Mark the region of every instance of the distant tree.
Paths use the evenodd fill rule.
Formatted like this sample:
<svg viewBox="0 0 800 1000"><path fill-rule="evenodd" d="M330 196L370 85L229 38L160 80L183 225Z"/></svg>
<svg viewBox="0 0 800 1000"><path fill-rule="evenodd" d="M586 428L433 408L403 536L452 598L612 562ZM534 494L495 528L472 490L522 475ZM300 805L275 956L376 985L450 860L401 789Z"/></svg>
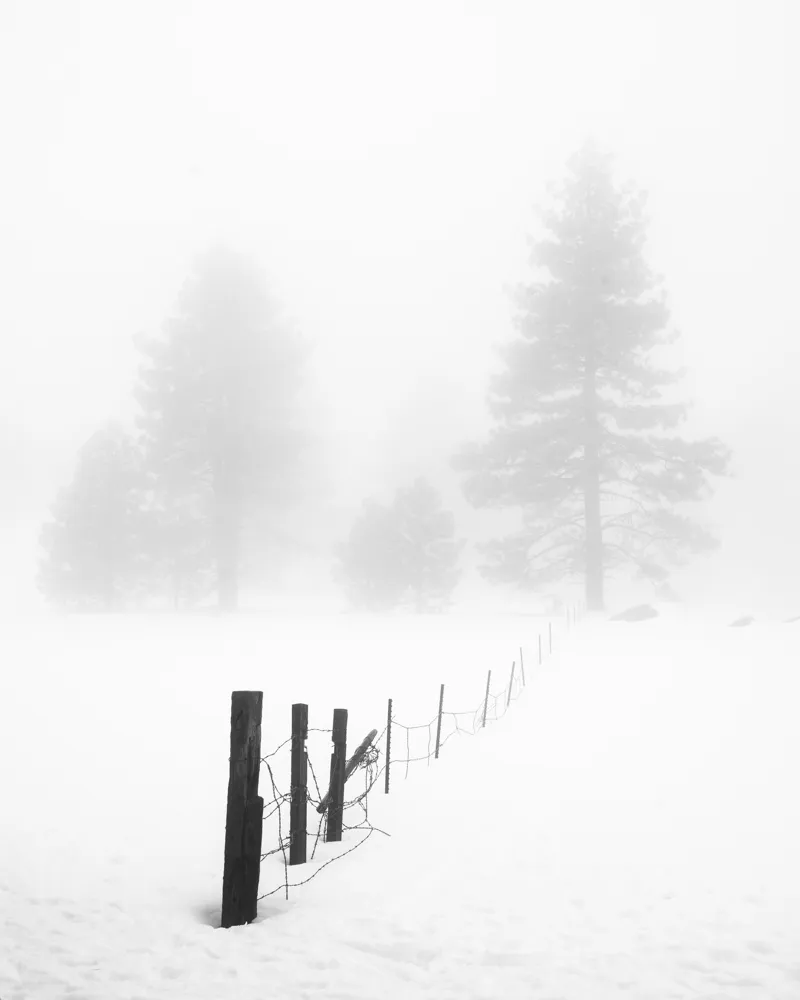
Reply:
<svg viewBox="0 0 800 1000"><path fill-rule="evenodd" d="M684 505L708 496L711 476L726 473L728 450L717 440L688 441L673 432L686 417L687 407L664 396L682 375L658 365L658 348L676 340L668 328L669 314L660 282L645 262L645 197L630 186L615 188L609 157L587 142L570 161L566 180L555 192L554 205L540 214L547 235L530 247L535 279L515 294L517 338L502 351L506 369L491 384L489 407L497 424L486 444L467 448L454 461L467 475L463 490L475 507L522 508L522 530L487 546L488 563L482 569L487 578L535 589L554 581L583 576L589 609L603 608L605 575L622 564L632 564L640 575L657 582L667 579L667 565L717 544L708 530L693 520Z"/></svg>
<svg viewBox="0 0 800 1000"><path fill-rule="evenodd" d="M78 453L76 470L72 483L60 492L52 509L52 519L43 525L40 541L43 552L37 584L48 600L66 607L116 609L142 590L147 571L143 552L147 521L141 455L132 438L117 425L109 424L90 438Z"/></svg>
<svg viewBox="0 0 800 1000"><path fill-rule="evenodd" d="M454 538L454 519L452 513L443 509L440 496L430 484L419 478L411 488L398 491L390 508L371 500L366 502L361 515L354 524L347 542L340 550L339 577L354 604L377 612L408 605L418 612L441 611L447 607L460 575L457 565L463 544Z"/></svg>
<svg viewBox="0 0 800 1000"><path fill-rule="evenodd" d="M446 607L460 578L458 563L464 542L456 540L454 516L452 512L443 509L441 496L429 483L419 477L410 488L398 491L394 501L393 510L405 544L405 573L414 608L418 612L438 611Z"/></svg>
<svg viewBox="0 0 800 1000"><path fill-rule="evenodd" d="M154 478L154 507L161 512L162 544L174 543L173 568L186 586L189 574L212 570L220 608L236 609L243 561L243 538L250 520L268 510L277 511L292 502L298 459L306 438L298 427L296 398L302 379L305 349L278 312L253 264L242 255L217 248L199 257L161 338L137 341L144 358L137 389L146 462Z"/></svg>
<svg viewBox="0 0 800 1000"><path fill-rule="evenodd" d="M354 523L346 543L340 549L337 576L353 604L371 611L385 611L397 607L401 602L407 587L404 569L404 547L401 532L391 509L370 499L365 502L361 513Z"/></svg>

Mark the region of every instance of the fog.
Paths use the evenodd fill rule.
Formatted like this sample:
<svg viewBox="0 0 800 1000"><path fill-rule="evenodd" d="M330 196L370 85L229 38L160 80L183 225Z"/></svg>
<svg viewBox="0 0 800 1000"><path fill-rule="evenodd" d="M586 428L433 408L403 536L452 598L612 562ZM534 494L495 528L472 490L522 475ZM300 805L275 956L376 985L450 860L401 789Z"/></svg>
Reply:
<svg viewBox="0 0 800 1000"><path fill-rule="evenodd" d="M367 495L386 497L420 473L430 476L456 511L461 534L485 535L486 518L466 508L447 462L455 449L489 427L484 401L496 343L511 332L507 287L527 275L527 236L536 230L535 208L575 147L590 133L615 153L619 172L650 193L650 259L666 282L694 409L689 430L722 437L733 451L735 478L722 484L708 510L724 544L683 578L683 592L753 603L793 594L800 544L797 427L798 312L796 305L799 146L796 119L798 14L791 1L562 2L250 3L3 0L0 4L0 100L3 152L0 164L0 318L5 362L0 370L0 452L6 479L2 492L5 592L19 601L32 596L36 533L58 486L69 479L77 449L106 418L132 419L136 332L155 333L168 315L196 252L220 240L256 256L278 300L315 347L306 410L320 434L330 520L339 529Z"/></svg>

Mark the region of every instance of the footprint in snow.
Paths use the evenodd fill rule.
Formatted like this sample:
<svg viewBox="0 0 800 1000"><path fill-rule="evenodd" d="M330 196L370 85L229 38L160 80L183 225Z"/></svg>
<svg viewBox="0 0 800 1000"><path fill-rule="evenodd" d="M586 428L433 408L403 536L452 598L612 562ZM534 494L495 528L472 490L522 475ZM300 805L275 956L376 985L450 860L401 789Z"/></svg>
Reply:
<svg viewBox="0 0 800 1000"><path fill-rule="evenodd" d="M174 966L165 966L160 969L161 976L165 979L177 979L181 977L183 971L181 968Z"/></svg>
<svg viewBox="0 0 800 1000"><path fill-rule="evenodd" d="M752 952L763 955L774 954L775 949L768 943L760 941L755 941L747 943L747 948Z"/></svg>
<svg viewBox="0 0 800 1000"><path fill-rule="evenodd" d="M410 945L396 944L379 945L356 942L350 942L350 947L368 954L372 954L384 958L414 965L427 965L438 957L438 952L414 947Z"/></svg>
<svg viewBox="0 0 800 1000"><path fill-rule="evenodd" d="M707 951L708 957L718 962L723 962L730 963L737 962L740 958L736 951L730 949L718 948L712 948Z"/></svg>
<svg viewBox="0 0 800 1000"><path fill-rule="evenodd" d="M524 954L516 953L496 953L488 952L483 955L481 963L483 965L493 967L519 967L527 965L530 961L530 957Z"/></svg>

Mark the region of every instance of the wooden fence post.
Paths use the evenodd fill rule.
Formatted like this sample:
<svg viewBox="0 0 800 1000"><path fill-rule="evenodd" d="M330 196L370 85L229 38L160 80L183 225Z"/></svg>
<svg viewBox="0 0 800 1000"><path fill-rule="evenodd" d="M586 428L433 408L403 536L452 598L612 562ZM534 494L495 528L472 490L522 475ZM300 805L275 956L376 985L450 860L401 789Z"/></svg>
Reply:
<svg viewBox="0 0 800 1000"><path fill-rule="evenodd" d="M526 686L526 681L524 667L523 650L521 646L519 651L520 655L520 662L522 683L523 687Z"/></svg>
<svg viewBox="0 0 800 1000"><path fill-rule="evenodd" d="M306 704L297 703L292 706L291 782L290 835L289 865L306 864L307 856L307 777L308 764L306 752L306 742L308 734L308 708Z"/></svg>
<svg viewBox="0 0 800 1000"><path fill-rule="evenodd" d="M440 688L440 693L436 736L435 753L435 759L439 758L443 705L445 685L441 683Z"/></svg>
<svg viewBox="0 0 800 1000"><path fill-rule="evenodd" d="M346 743L348 711L344 709L335 709L333 715L332 735L333 751L331 759L330 782L330 801L328 806L325 842L339 842L342 838L345 771L346 765Z"/></svg>
<svg viewBox="0 0 800 1000"><path fill-rule="evenodd" d="M386 735L386 751L385 774L385 794L389 794L390 781L391 745L392 717L392 700L390 697L388 700L387 720Z"/></svg>
<svg viewBox="0 0 800 1000"><path fill-rule="evenodd" d="M230 760L226 824L221 923L223 929L246 924L256 919L260 866L264 802L258 793L261 752L261 728L263 693L255 691L233 691L231 699Z"/></svg>
<svg viewBox="0 0 800 1000"><path fill-rule="evenodd" d="M369 749L372 746L377 735L377 729L373 729L367 735L348 761L347 761L344 772L343 784L346 784L350 777L361 763ZM317 813L324 814L333 798L331 788L330 788L317 807Z"/></svg>
<svg viewBox="0 0 800 1000"><path fill-rule="evenodd" d="M510 677L508 694L507 703L507 709L510 705L512 696L514 676L515 672L515 661L512 661L512 665Z"/></svg>
<svg viewBox="0 0 800 1000"><path fill-rule="evenodd" d="M485 727L488 710L488 702L490 689L491 679L491 668L488 672L487 679L484 708L482 727Z"/></svg>

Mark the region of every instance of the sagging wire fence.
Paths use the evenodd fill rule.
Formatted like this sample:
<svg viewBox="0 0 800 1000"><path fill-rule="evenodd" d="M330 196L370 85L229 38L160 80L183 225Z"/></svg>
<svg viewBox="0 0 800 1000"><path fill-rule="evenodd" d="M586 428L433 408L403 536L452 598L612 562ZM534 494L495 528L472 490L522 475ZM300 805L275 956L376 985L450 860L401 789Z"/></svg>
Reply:
<svg viewBox="0 0 800 1000"><path fill-rule="evenodd" d="M392 699L388 699L386 719L382 731L371 729L348 760L346 756L348 710L334 709L332 728L308 727L308 705L292 705L292 735L265 756L260 753L261 692L233 692L231 724L231 759L223 889L222 927L229 927L255 920L259 901L282 892L287 900L290 890L306 885L332 864L357 850L374 834L391 836L370 821L370 796L380 787L386 795L400 771L406 780L413 765L430 765L454 737L475 736L489 723L501 720L526 687L525 652L521 646L502 690L492 691L492 669L488 673L479 705L457 712L445 707L445 684L440 685L437 713L426 722L408 726L395 716ZM327 736L333 746L327 775L319 763L316 768L308 744ZM541 665L553 648L553 624L549 622L545 637L540 632L534 661ZM359 836L347 849L329 856L328 844L340 844L345 833ZM268 777L267 796L258 797L258 779L262 764ZM567 628L577 623L579 608L567 611ZM304 864L314 868L305 878L293 877ZM250 698L250 710L240 707Z"/></svg>

